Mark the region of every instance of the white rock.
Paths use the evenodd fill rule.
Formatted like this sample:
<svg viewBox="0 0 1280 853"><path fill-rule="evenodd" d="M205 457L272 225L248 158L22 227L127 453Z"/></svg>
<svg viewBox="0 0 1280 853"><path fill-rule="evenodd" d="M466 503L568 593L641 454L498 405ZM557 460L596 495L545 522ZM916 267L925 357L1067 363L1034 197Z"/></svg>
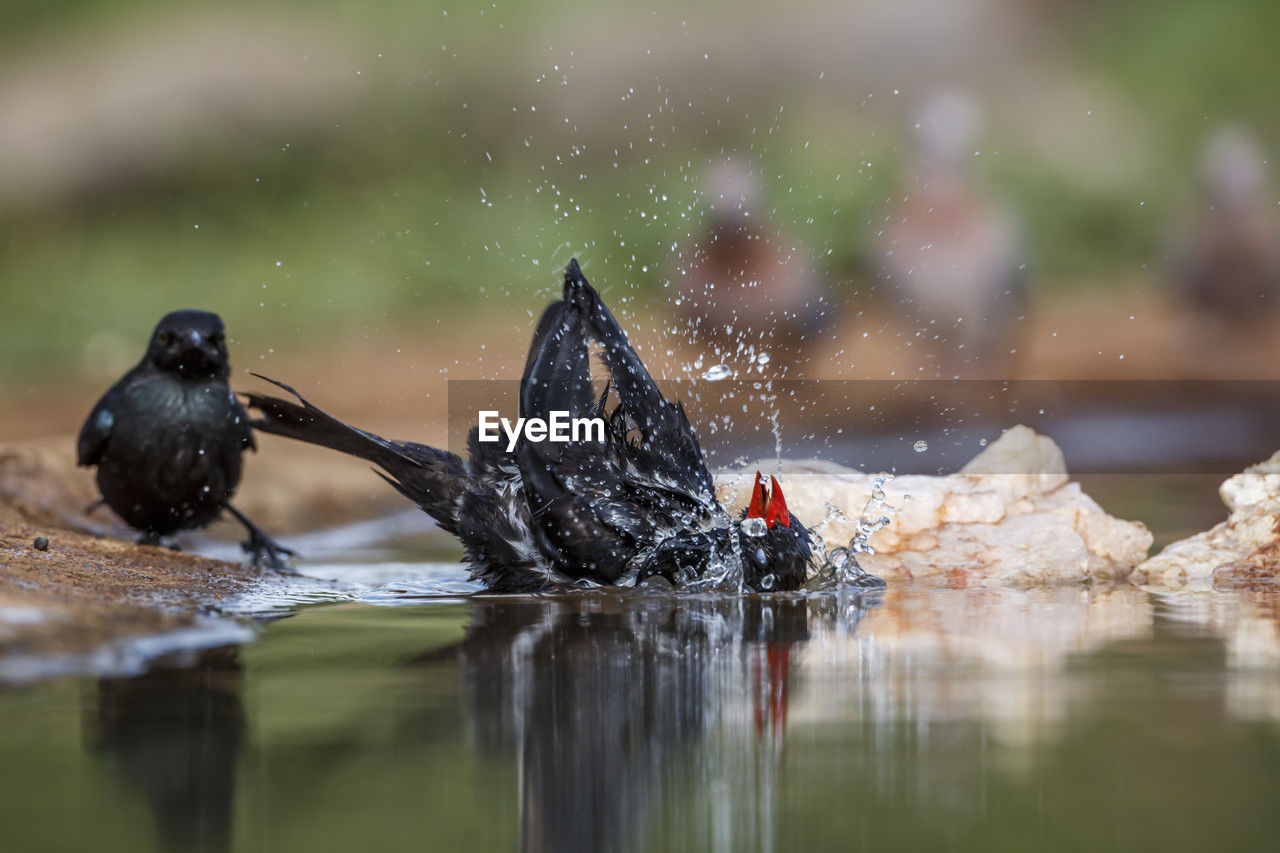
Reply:
<svg viewBox="0 0 1280 853"><path fill-rule="evenodd" d="M1068 477L1060 449L1049 439L1022 425L1008 430L958 473L944 476L907 475L895 478L885 488L890 523L870 538L876 553L858 558L865 569L892 582L915 579L960 586L1036 586L1124 578L1136 564L1145 559L1153 538L1144 524L1111 518ZM790 510L810 527L817 528L828 548L847 544L868 501L874 476L824 461L784 461L779 477ZM725 481L731 503L744 506L751 494L753 466ZM761 471L775 470L776 463L767 460L758 465ZM827 522L830 506L840 513Z"/></svg>
<svg viewBox="0 0 1280 853"><path fill-rule="evenodd" d="M1280 577L1280 458L1278 452L1269 459L1251 467L1225 481L1218 490L1229 513L1228 519L1209 530L1171 544L1156 556L1135 568L1133 581L1154 587L1205 589L1216 583L1221 586L1245 586L1260 582L1270 583Z"/></svg>

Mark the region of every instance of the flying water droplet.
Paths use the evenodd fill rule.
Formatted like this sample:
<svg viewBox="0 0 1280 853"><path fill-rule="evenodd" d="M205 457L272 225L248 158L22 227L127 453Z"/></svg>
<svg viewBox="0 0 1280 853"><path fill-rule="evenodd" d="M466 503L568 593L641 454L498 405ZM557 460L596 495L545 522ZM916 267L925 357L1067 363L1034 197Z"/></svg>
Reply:
<svg viewBox="0 0 1280 853"><path fill-rule="evenodd" d="M749 518L743 520L740 525L743 533L750 537L756 538L764 536L767 531L767 526L764 518Z"/></svg>
<svg viewBox="0 0 1280 853"><path fill-rule="evenodd" d="M709 381L719 381L727 378L732 375L731 369L726 364L718 364L706 370L702 375L703 379Z"/></svg>
<svg viewBox="0 0 1280 853"><path fill-rule="evenodd" d="M924 452L928 449L928 445L926 441L920 440L915 442L913 446L913 450L918 453Z"/></svg>

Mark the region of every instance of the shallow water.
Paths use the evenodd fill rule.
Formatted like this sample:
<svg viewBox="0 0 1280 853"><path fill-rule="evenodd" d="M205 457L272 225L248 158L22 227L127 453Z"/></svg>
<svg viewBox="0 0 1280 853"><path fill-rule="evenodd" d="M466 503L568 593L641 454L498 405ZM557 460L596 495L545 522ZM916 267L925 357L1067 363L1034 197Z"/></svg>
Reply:
<svg viewBox="0 0 1280 853"><path fill-rule="evenodd" d="M1272 594L1153 594L1127 589L1058 591L896 590L869 599L701 598L588 593L377 606L356 602L308 606L264 626L257 642L179 656L134 677L55 681L11 690L0 699L1 835L8 849L472 849L934 849L1196 849L1266 845L1280 827L1280 598Z"/></svg>
<svg viewBox="0 0 1280 853"><path fill-rule="evenodd" d="M1131 588L1036 591L897 588L866 597L700 597L630 591L506 597L474 596L457 564L432 561L417 532L412 547L376 551L342 540L326 557L318 547L304 577L266 585L233 609L258 630L254 641L183 653L118 670L138 674L46 680L0 691L0 845L5 849L273 849L785 850L1196 849L1270 846L1280 820L1280 593L1154 593ZM1161 537L1208 512L1201 500L1174 500L1169 484L1098 483L1104 505L1156 501L1167 507Z"/></svg>

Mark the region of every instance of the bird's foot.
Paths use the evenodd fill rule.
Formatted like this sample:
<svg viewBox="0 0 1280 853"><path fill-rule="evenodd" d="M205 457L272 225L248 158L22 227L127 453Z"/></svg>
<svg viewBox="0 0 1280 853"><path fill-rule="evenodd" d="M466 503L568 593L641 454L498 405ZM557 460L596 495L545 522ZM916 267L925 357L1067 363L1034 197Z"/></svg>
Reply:
<svg viewBox="0 0 1280 853"><path fill-rule="evenodd" d="M251 521L231 504L225 504L224 508L241 523L249 534L249 538L241 547L250 558L250 564L255 567L264 567L277 570L286 570L290 568L288 558L295 555L294 551L280 544Z"/></svg>
<svg viewBox="0 0 1280 853"><path fill-rule="evenodd" d="M253 528L250 532L250 538L242 544L242 548L249 557L251 566L268 568L276 570L283 570L290 567L288 558L295 555L295 551L279 543L259 529Z"/></svg>

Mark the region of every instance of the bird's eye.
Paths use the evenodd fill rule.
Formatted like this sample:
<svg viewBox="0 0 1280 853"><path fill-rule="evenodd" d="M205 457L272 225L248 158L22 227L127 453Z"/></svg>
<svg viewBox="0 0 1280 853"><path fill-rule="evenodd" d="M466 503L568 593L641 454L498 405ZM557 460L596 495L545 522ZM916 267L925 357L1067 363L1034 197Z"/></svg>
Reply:
<svg viewBox="0 0 1280 853"><path fill-rule="evenodd" d="M174 343L175 339L174 333L170 331L164 331L159 334L159 341L162 346L170 346Z"/></svg>
<svg viewBox="0 0 1280 853"><path fill-rule="evenodd" d="M754 559L760 566L764 566L767 562L767 556L763 548L757 548L754 555Z"/></svg>
<svg viewBox="0 0 1280 853"><path fill-rule="evenodd" d="M224 335L221 333L214 333L209 339L212 345L216 347L221 347L224 343Z"/></svg>

